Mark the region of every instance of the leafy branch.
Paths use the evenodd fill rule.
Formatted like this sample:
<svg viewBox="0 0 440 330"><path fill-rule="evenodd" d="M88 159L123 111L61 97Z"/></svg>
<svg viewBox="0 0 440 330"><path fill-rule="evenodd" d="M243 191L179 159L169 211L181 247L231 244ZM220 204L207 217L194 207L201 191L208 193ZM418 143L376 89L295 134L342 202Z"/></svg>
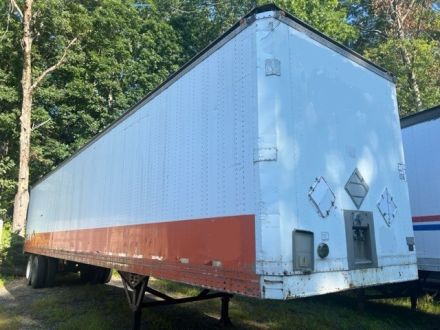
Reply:
<svg viewBox="0 0 440 330"><path fill-rule="evenodd" d="M48 74L54 71L61 66L64 62L68 53L69 49L78 41L78 37L74 37L68 44L65 48L63 54L56 64L55 64L48 68L39 75L34 82L31 87L31 89L35 89L38 85L47 75Z"/></svg>

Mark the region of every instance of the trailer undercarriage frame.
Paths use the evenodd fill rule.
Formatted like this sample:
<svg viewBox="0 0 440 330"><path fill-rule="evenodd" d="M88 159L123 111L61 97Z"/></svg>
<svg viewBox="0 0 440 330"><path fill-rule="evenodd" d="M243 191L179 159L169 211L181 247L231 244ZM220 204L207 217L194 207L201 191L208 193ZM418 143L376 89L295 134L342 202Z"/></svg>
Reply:
<svg viewBox="0 0 440 330"><path fill-rule="evenodd" d="M175 298L154 289L148 286L149 276L141 275L119 271L118 272L121 276L124 289L129 305L129 306L133 313L133 329L137 330L141 328L142 309L159 306L172 305L219 298L221 298L221 306L220 323L225 326L229 326L232 325L229 315L229 302L233 295L228 293L220 292L212 292L208 289L204 289L196 296L181 298ZM150 301L146 302L145 303L144 298L146 292L147 292L163 300Z"/></svg>
<svg viewBox="0 0 440 330"><path fill-rule="evenodd" d="M418 298L422 295L422 286L420 280L412 281L397 283L374 286L370 288L361 288L356 290L357 300L359 310L364 310L365 305L365 301L370 300L380 299L397 298L410 298L411 310L416 312L417 308L417 302Z"/></svg>

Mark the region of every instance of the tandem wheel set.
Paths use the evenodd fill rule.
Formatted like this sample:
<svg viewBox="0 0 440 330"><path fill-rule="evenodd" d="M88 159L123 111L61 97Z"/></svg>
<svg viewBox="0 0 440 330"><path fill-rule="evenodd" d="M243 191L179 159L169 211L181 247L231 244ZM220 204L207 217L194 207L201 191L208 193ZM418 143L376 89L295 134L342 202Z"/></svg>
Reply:
<svg viewBox="0 0 440 330"><path fill-rule="evenodd" d="M148 286L150 276L144 276L136 274L118 271L122 279L123 287L129 306L133 313L133 329L141 329L141 323L142 309L158 306L173 305L192 302L214 299L221 299L220 324L224 326L228 326L232 325L229 315L229 302L233 295L225 292L212 292L208 289L204 289L196 296L181 298L174 298ZM36 289L54 287L56 274L60 272L79 272L82 283L96 284L106 284L111 280L112 274L111 269L85 264L80 264L69 262L62 262L58 259L41 255L29 255L26 271L26 276L27 284ZM144 301L144 297L147 292L160 299L155 301Z"/></svg>

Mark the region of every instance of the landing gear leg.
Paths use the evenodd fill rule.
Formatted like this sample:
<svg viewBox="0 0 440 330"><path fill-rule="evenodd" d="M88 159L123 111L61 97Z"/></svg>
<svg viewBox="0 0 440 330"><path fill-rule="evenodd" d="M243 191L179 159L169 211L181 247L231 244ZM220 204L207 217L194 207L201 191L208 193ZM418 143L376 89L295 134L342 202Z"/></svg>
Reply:
<svg viewBox="0 0 440 330"><path fill-rule="evenodd" d="M357 292L357 305L358 311L363 312L365 309L365 289L358 289Z"/></svg>
<svg viewBox="0 0 440 330"><path fill-rule="evenodd" d="M229 304L231 296L227 294L225 294L225 295L221 297L221 314L220 323L224 326L232 326L232 323L229 317Z"/></svg>
<svg viewBox="0 0 440 330"><path fill-rule="evenodd" d="M149 279L149 277L130 273L122 272L118 272L121 276L124 287L124 289L130 308L133 312L133 330L139 330L141 327L142 307L143 300Z"/></svg>
<svg viewBox="0 0 440 330"><path fill-rule="evenodd" d="M417 309L417 301L419 294L420 290L419 289L419 281L415 281L412 283L411 290L411 294L410 298L411 304L411 309L412 311L416 311Z"/></svg>
<svg viewBox="0 0 440 330"><path fill-rule="evenodd" d="M178 298L174 298L166 294L152 288L148 286L149 277L125 272L119 271L124 286L124 290L130 307L133 312L133 330L139 330L141 327L142 308L148 308L158 306L174 305L179 304L207 300L219 298L221 299L221 312L220 323L224 326L231 326L232 324L229 315L229 304L230 300L233 296L232 294L221 292L211 292L207 289L203 289L199 294L191 297ZM143 298L146 292L147 292L162 300L149 301L143 302Z"/></svg>

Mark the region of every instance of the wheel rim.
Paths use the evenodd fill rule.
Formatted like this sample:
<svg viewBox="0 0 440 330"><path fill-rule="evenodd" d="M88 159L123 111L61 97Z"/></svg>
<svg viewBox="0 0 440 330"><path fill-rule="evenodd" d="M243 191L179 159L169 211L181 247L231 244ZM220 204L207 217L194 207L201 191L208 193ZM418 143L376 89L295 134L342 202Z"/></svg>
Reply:
<svg viewBox="0 0 440 330"><path fill-rule="evenodd" d="M32 258L31 255L28 259L26 270L26 279L28 279L29 280L31 276Z"/></svg>

